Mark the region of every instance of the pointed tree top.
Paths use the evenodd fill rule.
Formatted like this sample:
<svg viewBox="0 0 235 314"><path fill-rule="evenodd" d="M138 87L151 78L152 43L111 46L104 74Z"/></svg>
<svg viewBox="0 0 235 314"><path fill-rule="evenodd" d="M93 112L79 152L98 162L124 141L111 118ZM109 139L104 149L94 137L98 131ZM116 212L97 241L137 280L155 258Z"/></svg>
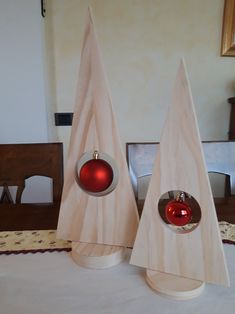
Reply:
<svg viewBox="0 0 235 314"><path fill-rule="evenodd" d="M92 9L90 5L88 7L88 18L91 23L94 24L94 19Z"/></svg>

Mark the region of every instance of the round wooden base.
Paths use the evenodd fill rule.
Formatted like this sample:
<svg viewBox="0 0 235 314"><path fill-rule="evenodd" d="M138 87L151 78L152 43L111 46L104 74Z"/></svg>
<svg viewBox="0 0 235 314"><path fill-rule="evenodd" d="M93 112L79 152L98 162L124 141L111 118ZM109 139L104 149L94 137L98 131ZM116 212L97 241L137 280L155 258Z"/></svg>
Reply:
<svg viewBox="0 0 235 314"><path fill-rule="evenodd" d="M101 244L96 244L76 242L72 242L72 250L71 255L73 260L79 265L88 268L98 269L102 269L114 266L118 264L125 259L125 254L126 252L125 248L118 246L105 245Z"/></svg>
<svg viewBox="0 0 235 314"><path fill-rule="evenodd" d="M194 298L200 295L204 289L205 283L201 281L186 278L177 276L170 274L154 271L147 269L146 274L146 280L150 287L154 290L159 294L172 299L179 300L185 300Z"/></svg>

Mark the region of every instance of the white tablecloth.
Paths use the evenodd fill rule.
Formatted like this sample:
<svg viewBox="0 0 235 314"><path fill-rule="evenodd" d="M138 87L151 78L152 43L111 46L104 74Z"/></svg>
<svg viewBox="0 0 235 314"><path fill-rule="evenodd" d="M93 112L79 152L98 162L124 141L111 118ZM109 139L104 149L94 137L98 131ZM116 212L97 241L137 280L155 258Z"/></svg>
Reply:
<svg viewBox="0 0 235 314"><path fill-rule="evenodd" d="M147 285L144 278L145 270L128 264L128 259L115 267L103 270L92 270L83 268L76 265L71 258L69 253L63 252L11 255L0 255L0 314L94 314L155 314L182 313L230 314L235 313L235 245L224 245L231 282L230 288L207 284L205 290L202 295L194 299L185 301L174 301L157 295Z"/></svg>

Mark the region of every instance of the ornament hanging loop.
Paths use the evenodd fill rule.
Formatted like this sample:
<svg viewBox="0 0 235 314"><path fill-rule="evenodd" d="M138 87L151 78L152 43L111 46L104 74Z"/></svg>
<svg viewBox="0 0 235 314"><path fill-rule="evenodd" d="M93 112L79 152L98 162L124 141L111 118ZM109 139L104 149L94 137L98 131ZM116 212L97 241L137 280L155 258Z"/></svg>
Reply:
<svg viewBox="0 0 235 314"><path fill-rule="evenodd" d="M93 154L93 159L98 159L99 157L99 153L96 149Z"/></svg>
<svg viewBox="0 0 235 314"><path fill-rule="evenodd" d="M185 192L181 191L177 193L176 197L176 201L184 202L186 197Z"/></svg>

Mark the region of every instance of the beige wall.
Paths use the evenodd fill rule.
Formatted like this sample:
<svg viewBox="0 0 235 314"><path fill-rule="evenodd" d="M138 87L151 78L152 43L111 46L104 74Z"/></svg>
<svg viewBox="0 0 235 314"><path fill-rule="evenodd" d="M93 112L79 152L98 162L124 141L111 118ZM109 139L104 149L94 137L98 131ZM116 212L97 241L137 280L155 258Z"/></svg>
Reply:
<svg viewBox="0 0 235 314"><path fill-rule="evenodd" d="M73 111L78 69L84 26L88 5L92 6L94 17L110 85L113 102L123 143L131 141L159 141L161 130L167 107L171 97L171 92L180 58L184 56L188 69L202 140L213 140L226 139L228 130L230 108L226 98L235 96L235 59L230 57L220 57L220 51L223 5L224 0L92 0L50 0L46 20L48 28L51 54L50 78L53 79L51 91L52 95L52 102L58 112ZM57 127L58 139L64 142L66 151L70 133L70 127Z"/></svg>

